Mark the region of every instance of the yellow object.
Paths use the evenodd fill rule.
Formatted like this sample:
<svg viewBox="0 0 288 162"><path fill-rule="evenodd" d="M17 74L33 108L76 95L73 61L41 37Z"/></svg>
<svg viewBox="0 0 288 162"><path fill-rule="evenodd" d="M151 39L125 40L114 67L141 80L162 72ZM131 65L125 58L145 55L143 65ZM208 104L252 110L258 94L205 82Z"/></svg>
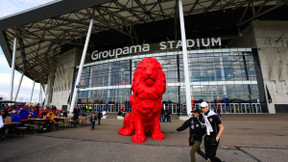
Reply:
<svg viewBox="0 0 288 162"><path fill-rule="evenodd" d="M49 112L47 115L42 118L44 119L48 118L47 117L52 121L55 123L56 122L54 118L54 113L50 114Z"/></svg>

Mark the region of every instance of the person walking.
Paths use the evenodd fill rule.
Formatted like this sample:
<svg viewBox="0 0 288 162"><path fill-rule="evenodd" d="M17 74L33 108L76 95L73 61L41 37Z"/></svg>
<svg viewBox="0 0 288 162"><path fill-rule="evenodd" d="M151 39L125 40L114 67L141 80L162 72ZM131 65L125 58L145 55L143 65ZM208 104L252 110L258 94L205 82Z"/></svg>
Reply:
<svg viewBox="0 0 288 162"><path fill-rule="evenodd" d="M196 108L193 112L192 110L193 116L184 122L183 125L176 129L176 133L177 133L186 129L189 127L190 136L189 137L189 145L192 146L190 153L191 158L191 162L195 162L196 161L195 154L196 152L200 155L206 160L208 161L208 157L206 156L204 152L201 151L200 147L202 140L202 138L206 132L205 124L202 122L200 121L203 121L203 117L202 117L200 109Z"/></svg>
<svg viewBox="0 0 288 162"><path fill-rule="evenodd" d="M91 131L95 129L95 123L97 119L95 112L94 111L90 118L91 124Z"/></svg>
<svg viewBox="0 0 288 162"><path fill-rule="evenodd" d="M177 115L179 119L180 116L180 106L177 106Z"/></svg>
<svg viewBox="0 0 288 162"><path fill-rule="evenodd" d="M207 102L202 102L200 105L201 109L203 113L201 114L203 115L206 127L206 137L205 135L204 140L205 152L207 157L210 158L211 162L221 162L221 160L217 157L216 156L217 149L220 141L220 138L224 130L224 127L218 115L214 112L210 110L209 111L209 106Z"/></svg>
<svg viewBox="0 0 288 162"><path fill-rule="evenodd" d="M78 105L74 108L73 112L74 116L73 114L73 119L74 121L78 121L79 113Z"/></svg>
<svg viewBox="0 0 288 162"><path fill-rule="evenodd" d="M161 109L161 113L160 122L165 122L165 104L163 104L163 107Z"/></svg>
<svg viewBox="0 0 288 162"><path fill-rule="evenodd" d="M172 112L171 107L168 107L167 112L167 122L171 122L171 116Z"/></svg>
<svg viewBox="0 0 288 162"><path fill-rule="evenodd" d="M98 121L98 125L101 125L101 119L103 115L100 109L98 109L97 117Z"/></svg>

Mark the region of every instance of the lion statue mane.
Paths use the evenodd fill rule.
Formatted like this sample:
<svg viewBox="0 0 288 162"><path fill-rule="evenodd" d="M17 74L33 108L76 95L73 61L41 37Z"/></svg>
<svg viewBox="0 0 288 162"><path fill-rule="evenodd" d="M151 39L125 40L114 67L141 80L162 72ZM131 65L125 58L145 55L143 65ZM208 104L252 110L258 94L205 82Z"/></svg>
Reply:
<svg viewBox="0 0 288 162"><path fill-rule="evenodd" d="M160 119L161 109L163 105L161 101L163 95L166 90L166 82L165 75L159 62L154 58L144 58L138 65L136 70L133 76L133 81L131 89L134 93L130 97L130 104L132 108L132 112L126 114L124 119L123 126L118 130L119 134L127 136L132 136L132 141L135 143L141 143L146 141L145 135L150 135L153 140L164 140L164 135L161 131L160 123Z"/></svg>

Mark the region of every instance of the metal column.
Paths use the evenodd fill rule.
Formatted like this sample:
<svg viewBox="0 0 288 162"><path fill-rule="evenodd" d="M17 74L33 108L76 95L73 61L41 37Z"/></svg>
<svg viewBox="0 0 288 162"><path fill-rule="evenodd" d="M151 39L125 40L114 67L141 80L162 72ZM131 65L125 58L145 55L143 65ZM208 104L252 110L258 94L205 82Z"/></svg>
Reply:
<svg viewBox="0 0 288 162"><path fill-rule="evenodd" d="M29 106L31 106L32 99L35 85L35 81L34 80L32 90L30 98Z"/></svg>
<svg viewBox="0 0 288 162"><path fill-rule="evenodd" d="M40 85L39 94L39 102L42 106L42 91L41 84L38 85Z"/></svg>
<svg viewBox="0 0 288 162"><path fill-rule="evenodd" d="M17 91L15 97L15 99L13 100L17 101L18 94L21 86L24 74L24 72L23 72L20 79Z"/></svg>
<svg viewBox="0 0 288 162"><path fill-rule="evenodd" d="M80 78L82 73L83 67L85 60L86 55L89 42L90 38L93 25L93 19L91 19L90 22L89 28L87 34L84 47L82 54L81 60L80 64L79 69L76 80L74 87L72 100L71 103L69 110L69 112L71 115L74 109L75 103L77 96L78 86L80 82Z"/></svg>
<svg viewBox="0 0 288 162"><path fill-rule="evenodd" d="M12 57L12 63L11 67L12 65L11 69L12 67L11 80L10 95L10 100L13 101L13 95L14 81L15 66L16 49L16 44L17 40L18 39L14 38L13 50Z"/></svg>
<svg viewBox="0 0 288 162"><path fill-rule="evenodd" d="M179 10L180 24L181 30L182 48L183 55L184 71L185 82L186 100L186 104L187 114L190 115L191 115L191 109L192 111L191 105L192 107L191 102L190 85L189 71L188 66L187 48L186 41L186 37L184 21L183 9L182 0L179 0L178 2Z"/></svg>

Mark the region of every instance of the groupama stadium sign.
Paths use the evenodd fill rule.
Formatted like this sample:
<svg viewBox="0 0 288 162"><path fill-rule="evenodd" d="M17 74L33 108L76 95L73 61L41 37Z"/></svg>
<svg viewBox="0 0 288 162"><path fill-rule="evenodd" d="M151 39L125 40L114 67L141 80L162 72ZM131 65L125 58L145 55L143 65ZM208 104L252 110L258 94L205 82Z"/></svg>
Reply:
<svg viewBox="0 0 288 162"><path fill-rule="evenodd" d="M142 45L136 45L113 49L109 50L101 51L96 50L92 52L91 56L92 60L104 59L109 58L117 58L123 55L127 55L135 53L148 52L150 51L150 45L148 44L144 44ZM188 48L195 47L209 47L220 46L222 45L220 36L217 38L203 38L191 39L187 39L187 46ZM180 48L182 45L182 41L180 40L177 41L173 40L171 41L163 41L159 43L160 49L161 50L170 50Z"/></svg>

